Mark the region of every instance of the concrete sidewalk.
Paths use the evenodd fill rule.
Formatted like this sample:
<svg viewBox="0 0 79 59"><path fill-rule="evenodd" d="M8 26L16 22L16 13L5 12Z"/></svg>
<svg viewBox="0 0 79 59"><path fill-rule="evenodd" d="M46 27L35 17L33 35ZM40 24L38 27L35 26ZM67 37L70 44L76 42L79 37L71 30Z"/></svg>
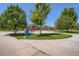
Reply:
<svg viewBox="0 0 79 59"><path fill-rule="evenodd" d="M41 56L46 55L47 55L47 54L33 47L28 44L26 44L19 42L16 38L8 36L4 36L8 33L4 32L0 32L0 56L30 56L39 55L37 56L43 55Z"/></svg>
<svg viewBox="0 0 79 59"><path fill-rule="evenodd" d="M27 43L34 47L39 49L51 56L79 56L79 34L73 34L73 37L64 39L61 39L57 40L59 39L55 40L19 40L23 43Z"/></svg>
<svg viewBox="0 0 79 59"><path fill-rule="evenodd" d="M11 32L0 32L0 55L5 56L79 56L79 34L73 34L73 37L69 38L61 39L57 40L59 39L55 40L28 40L30 39L26 40L17 40L16 38L8 36L5 35Z"/></svg>

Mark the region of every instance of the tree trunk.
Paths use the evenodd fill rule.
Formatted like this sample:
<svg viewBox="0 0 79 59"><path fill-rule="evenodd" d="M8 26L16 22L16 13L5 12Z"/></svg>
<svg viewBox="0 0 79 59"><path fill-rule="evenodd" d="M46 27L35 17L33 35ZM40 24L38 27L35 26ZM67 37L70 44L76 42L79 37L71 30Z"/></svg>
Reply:
<svg viewBox="0 0 79 59"><path fill-rule="evenodd" d="M70 29L67 29L67 33L68 31Z"/></svg>
<svg viewBox="0 0 79 59"><path fill-rule="evenodd" d="M42 33L41 28L41 24L40 27L40 36Z"/></svg>
<svg viewBox="0 0 79 59"><path fill-rule="evenodd" d="M16 34L17 30L16 25L15 25L14 29L15 37L17 33Z"/></svg>
<svg viewBox="0 0 79 59"><path fill-rule="evenodd" d="M15 37L17 33L16 34L17 30L15 30Z"/></svg>

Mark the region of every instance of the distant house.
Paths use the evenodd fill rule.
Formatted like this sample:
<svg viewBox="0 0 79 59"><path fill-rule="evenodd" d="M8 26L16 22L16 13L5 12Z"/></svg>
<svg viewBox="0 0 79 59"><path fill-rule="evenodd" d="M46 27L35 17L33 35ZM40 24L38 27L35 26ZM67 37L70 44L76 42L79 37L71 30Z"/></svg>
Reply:
<svg viewBox="0 0 79 59"><path fill-rule="evenodd" d="M29 29L32 30L39 30L41 28L36 25L32 24L33 25L29 25ZM41 29L44 30L51 30L55 31L55 28L54 27L46 26L42 26Z"/></svg>

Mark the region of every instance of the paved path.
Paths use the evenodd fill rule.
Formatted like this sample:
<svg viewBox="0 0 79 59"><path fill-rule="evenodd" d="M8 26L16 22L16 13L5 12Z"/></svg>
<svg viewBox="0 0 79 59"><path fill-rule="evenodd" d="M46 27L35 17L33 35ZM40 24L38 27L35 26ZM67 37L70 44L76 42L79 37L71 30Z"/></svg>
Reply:
<svg viewBox="0 0 79 59"><path fill-rule="evenodd" d="M73 56L79 56L79 35L73 35L74 37L66 39L54 40L23 40L25 41L21 40L21 42L26 43L27 42L33 46L45 52L49 55L52 55L57 56L55 55L62 56L60 55L65 56L70 56L68 55Z"/></svg>
<svg viewBox="0 0 79 59"><path fill-rule="evenodd" d="M52 56L54 55L55 56L59 55L57 56L62 56L60 55L64 56L62 55L66 56L70 56L68 55L73 56L71 55L75 56L79 56L79 34L73 34L73 37L64 39L54 40L17 40L16 38L8 36L5 36L6 33L4 32L0 32L0 55L31 55L36 56L34 55L40 56L44 55L47 56L45 55L49 56L47 55Z"/></svg>
<svg viewBox="0 0 79 59"><path fill-rule="evenodd" d="M9 33L4 32L0 32L0 57L1 55L4 56L11 56L9 55L14 56L21 56L19 55L23 56L27 55L28 56L32 55L30 56L39 55L44 55L42 56L47 55L46 53L34 47L33 47L26 43L26 44L23 43L19 41L15 38L13 37L7 36L5 35Z"/></svg>

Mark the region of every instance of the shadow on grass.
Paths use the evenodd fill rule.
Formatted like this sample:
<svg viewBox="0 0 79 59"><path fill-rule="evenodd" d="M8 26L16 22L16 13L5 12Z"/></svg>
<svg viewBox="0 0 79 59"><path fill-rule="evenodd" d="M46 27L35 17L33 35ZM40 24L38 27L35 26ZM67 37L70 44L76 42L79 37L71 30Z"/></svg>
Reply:
<svg viewBox="0 0 79 59"><path fill-rule="evenodd" d="M77 34L79 34L79 32L69 31L64 33L68 33Z"/></svg>
<svg viewBox="0 0 79 59"><path fill-rule="evenodd" d="M37 35L40 37L41 36L45 36L56 35L60 35L60 33L42 33L44 34L39 35L41 34Z"/></svg>
<svg viewBox="0 0 79 59"><path fill-rule="evenodd" d="M39 34L35 34L32 33L28 34L28 36L33 35L37 35L38 37L43 36L47 36L45 37L52 35L60 35L60 33L42 33L41 35ZM15 33L17 34L13 33L11 33L6 36L11 36L15 37L20 36L25 36L25 34L23 33Z"/></svg>
<svg viewBox="0 0 79 59"><path fill-rule="evenodd" d="M6 36L11 36L15 37L20 36L25 36L25 34L23 33L15 33L17 34L13 33L11 33ZM29 34L27 35L29 35L33 34L31 33Z"/></svg>
<svg viewBox="0 0 79 59"><path fill-rule="evenodd" d="M25 38L23 37L25 37L24 33L17 33L15 36L15 33L11 33L7 35L9 36L16 37L18 39L33 39L40 40L44 40L48 39L46 40L51 39L60 39L72 37L70 36L72 35L58 33L42 33L41 35L39 34L35 34L31 33Z"/></svg>

